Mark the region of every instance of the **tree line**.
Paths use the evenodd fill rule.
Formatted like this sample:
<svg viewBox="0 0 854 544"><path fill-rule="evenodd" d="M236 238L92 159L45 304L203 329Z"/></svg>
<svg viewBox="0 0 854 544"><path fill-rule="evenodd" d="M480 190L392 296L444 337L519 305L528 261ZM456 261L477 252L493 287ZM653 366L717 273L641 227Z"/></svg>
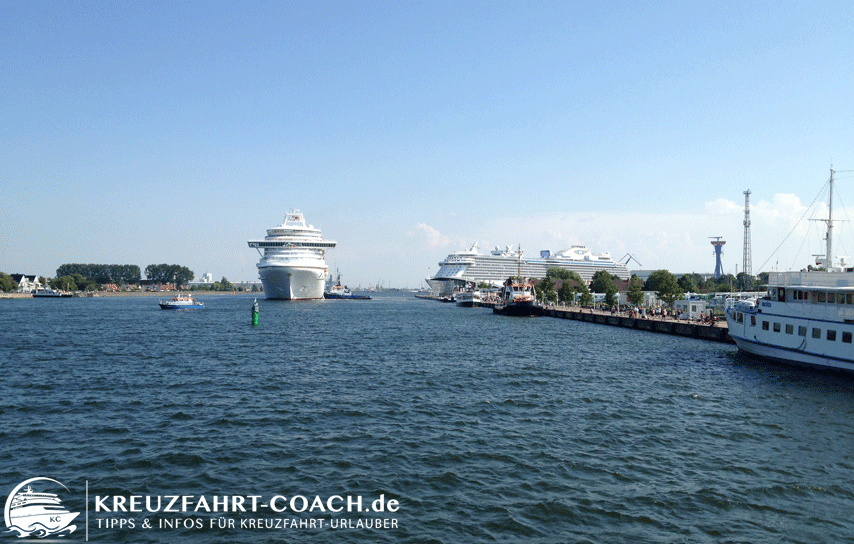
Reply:
<svg viewBox="0 0 854 544"><path fill-rule="evenodd" d="M90 264L71 263L61 265L56 272L56 279L39 278L42 283L47 283L51 288L69 291L94 291L104 284L129 285L135 285L142 282L140 267L136 265L98 264ZM195 278L194 273L186 267L175 264L152 264L145 267L145 276L150 282L160 284L173 283L179 288L186 285ZM16 281L8 274L0 272L0 292L13 292L19 287ZM234 286L224 277L220 282L216 282L205 290L235 290Z"/></svg>
<svg viewBox="0 0 854 544"><path fill-rule="evenodd" d="M145 272L147 279L157 283L173 283L177 286L185 285L194 279L194 273L186 267L174 264L153 264L146 267Z"/></svg>
<svg viewBox="0 0 854 544"><path fill-rule="evenodd" d="M87 278L99 284L105 284L114 283L118 285L129 284L138 284L141 279L141 272L140 267L136 265L80 264L63 264L56 270L56 278L78 275Z"/></svg>
<svg viewBox="0 0 854 544"><path fill-rule="evenodd" d="M63 264L57 270L55 279L72 278L79 286L80 282L78 276L97 284L108 284L113 283L118 285L133 284L139 284L142 280L141 268L136 265L79 264ZM194 273L186 267L175 264L151 264L144 269L147 280L156 283L173 283L177 286L185 285L194 279Z"/></svg>
<svg viewBox="0 0 854 544"><path fill-rule="evenodd" d="M739 276L725 275L718 278L705 278L698 274L686 274L678 277L666 270L655 270L645 282L633 274L630 280L627 299L630 304L641 305L644 300L644 291L654 291L665 304L670 305L684 297L686 293L698 293L744 291L757 291L768 282L768 273L761 273L757 278L740 272ZM546 277L535 286L538 299L553 302L574 302L578 299L581 306L590 306L593 302L592 292L605 294L604 303L609 306L616 305L617 285L621 280L604 270L597 271L592 278L589 288L577 272L556 268L552 268L547 271ZM557 280L563 281L560 288L556 290Z"/></svg>

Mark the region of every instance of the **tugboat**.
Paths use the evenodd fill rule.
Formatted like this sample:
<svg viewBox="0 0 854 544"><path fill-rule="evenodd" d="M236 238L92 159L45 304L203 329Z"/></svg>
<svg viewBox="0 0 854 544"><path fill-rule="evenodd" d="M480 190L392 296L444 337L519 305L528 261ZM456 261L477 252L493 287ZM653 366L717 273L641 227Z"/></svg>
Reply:
<svg viewBox="0 0 854 544"><path fill-rule="evenodd" d="M505 282L500 295L499 303L493 308L493 312L497 314L511 316L538 316L542 315L542 308L535 303L534 286L531 281L526 281L522 278L509 277Z"/></svg>
<svg viewBox="0 0 854 544"><path fill-rule="evenodd" d="M336 284L332 285L330 290L324 292L324 299L338 299L361 300L370 300L372 297L364 295L357 295L352 293L349 288L341 284L341 275L339 271L337 277Z"/></svg>
<svg viewBox="0 0 854 544"><path fill-rule="evenodd" d="M205 305L201 302L194 301L191 294L185 295L178 294L169 301L159 301L160 308L164 310L182 310L203 309Z"/></svg>

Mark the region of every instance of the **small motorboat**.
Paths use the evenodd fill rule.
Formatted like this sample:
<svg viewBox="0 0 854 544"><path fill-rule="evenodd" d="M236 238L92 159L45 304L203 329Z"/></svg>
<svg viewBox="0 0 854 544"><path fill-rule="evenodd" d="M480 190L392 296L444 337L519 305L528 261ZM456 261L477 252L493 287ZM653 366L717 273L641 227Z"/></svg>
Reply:
<svg viewBox="0 0 854 544"><path fill-rule="evenodd" d="M158 301L162 310L182 310L203 309L205 305L201 302L194 301L191 294L185 295L178 294L168 301Z"/></svg>

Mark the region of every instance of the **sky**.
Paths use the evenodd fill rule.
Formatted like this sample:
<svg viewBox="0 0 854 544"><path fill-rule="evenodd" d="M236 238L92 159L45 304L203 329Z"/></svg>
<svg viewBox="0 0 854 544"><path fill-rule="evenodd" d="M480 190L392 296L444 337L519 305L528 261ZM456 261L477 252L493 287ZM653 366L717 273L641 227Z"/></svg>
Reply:
<svg viewBox="0 0 854 544"><path fill-rule="evenodd" d="M629 269L714 272L713 236L725 240L723 266L726 273L743 271L744 191L750 189L752 271L801 269L824 251L824 224L808 219L827 217L821 189L836 168L835 217L845 219L844 206L854 201L854 115L854 13L849 2L468 1L274 2L95 2L13 0L0 4L0 170L4 195L0 201L0 272L54 276L61 263L176 264L232 281L257 280L258 252L247 246L296 207L337 246L325 258L347 285L418 288L448 254L477 244L483 252L510 245L532 256L581 244L629 263ZM837 255L854 255L853 223L836 224Z"/></svg>

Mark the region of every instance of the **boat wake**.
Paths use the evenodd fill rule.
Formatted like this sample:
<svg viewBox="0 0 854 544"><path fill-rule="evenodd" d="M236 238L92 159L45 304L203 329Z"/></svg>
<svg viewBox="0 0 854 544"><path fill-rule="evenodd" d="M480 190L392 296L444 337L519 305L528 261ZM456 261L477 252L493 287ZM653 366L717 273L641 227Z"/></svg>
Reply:
<svg viewBox="0 0 854 544"><path fill-rule="evenodd" d="M40 523L35 523L27 530L14 525L8 528L7 532L17 532L16 536L20 538L27 537L44 538L50 536L67 536L76 530L76 525L72 525L54 528L50 528Z"/></svg>

